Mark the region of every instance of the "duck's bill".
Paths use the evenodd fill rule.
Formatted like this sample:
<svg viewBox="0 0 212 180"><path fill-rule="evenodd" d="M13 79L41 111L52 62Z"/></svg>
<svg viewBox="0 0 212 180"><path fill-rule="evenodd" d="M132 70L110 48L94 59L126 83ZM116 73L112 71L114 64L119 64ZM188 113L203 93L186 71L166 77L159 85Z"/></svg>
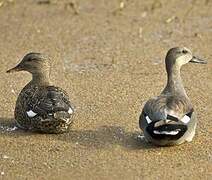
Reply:
<svg viewBox="0 0 212 180"><path fill-rule="evenodd" d="M16 72L23 70L18 64L17 66L6 71L7 73L11 73Z"/></svg>
<svg viewBox="0 0 212 180"><path fill-rule="evenodd" d="M194 63L207 64L207 61L194 56L193 57L189 62Z"/></svg>

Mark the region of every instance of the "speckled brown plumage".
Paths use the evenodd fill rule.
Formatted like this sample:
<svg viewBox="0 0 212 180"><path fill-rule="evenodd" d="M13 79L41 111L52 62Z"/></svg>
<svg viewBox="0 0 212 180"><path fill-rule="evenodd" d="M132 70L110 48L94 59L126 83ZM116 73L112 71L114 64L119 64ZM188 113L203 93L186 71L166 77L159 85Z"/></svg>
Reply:
<svg viewBox="0 0 212 180"><path fill-rule="evenodd" d="M67 93L59 87L52 86L49 79L49 59L41 54L37 53L31 53L26 55L23 59L20 64L8 71L9 72L14 71L18 71L23 70L31 72L33 77L31 81L24 87L20 93L16 102L15 113L15 119L19 127L28 130L37 131L47 133L62 133L67 131L70 126L72 122L72 117L71 119L73 109L72 108ZM32 112L34 115L28 115L27 112Z"/></svg>

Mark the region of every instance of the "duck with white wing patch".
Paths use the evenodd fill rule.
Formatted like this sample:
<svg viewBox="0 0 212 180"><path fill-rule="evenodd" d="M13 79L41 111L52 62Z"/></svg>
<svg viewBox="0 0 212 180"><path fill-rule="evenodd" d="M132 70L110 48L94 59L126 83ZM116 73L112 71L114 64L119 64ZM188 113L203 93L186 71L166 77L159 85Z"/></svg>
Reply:
<svg viewBox="0 0 212 180"><path fill-rule="evenodd" d="M190 50L184 47L176 47L169 50L167 54L165 59L167 75L167 85L159 96L153 98L147 101L140 116L139 121L140 128L143 130L146 141L150 142L156 145L163 146L180 144L187 141L188 142L192 141L193 137L194 137L197 123L197 119L192 105L190 100L187 95L182 82L180 74L180 70L183 65L189 62L206 64L206 61L200 59L193 56Z"/></svg>
<svg viewBox="0 0 212 180"><path fill-rule="evenodd" d="M23 129L28 130L37 131L47 133L62 133L67 131L70 126L72 122L72 118L73 110L68 96L66 92L60 88L55 86L51 85L50 78L50 59L46 56L42 54L38 53L30 53L25 55L21 62L15 67L7 71L8 73L20 71L26 71L32 73L32 80L24 87L20 93L16 102L15 113L15 119L19 127Z"/></svg>

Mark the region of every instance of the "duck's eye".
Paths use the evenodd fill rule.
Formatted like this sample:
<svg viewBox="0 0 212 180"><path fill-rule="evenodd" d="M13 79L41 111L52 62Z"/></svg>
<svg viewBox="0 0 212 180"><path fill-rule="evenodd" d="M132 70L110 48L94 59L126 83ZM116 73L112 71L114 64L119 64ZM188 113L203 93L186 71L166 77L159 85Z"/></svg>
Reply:
<svg viewBox="0 0 212 180"><path fill-rule="evenodd" d="M188 51L184 49L185 50L182 50L183 55L184 54L188 53Z"/></svg>
<svg viewBox="0 0 212 180"><path fill-rule="evenodd" d="M28 61L30 62L36 60L33 58L29 58Z"/></svg>

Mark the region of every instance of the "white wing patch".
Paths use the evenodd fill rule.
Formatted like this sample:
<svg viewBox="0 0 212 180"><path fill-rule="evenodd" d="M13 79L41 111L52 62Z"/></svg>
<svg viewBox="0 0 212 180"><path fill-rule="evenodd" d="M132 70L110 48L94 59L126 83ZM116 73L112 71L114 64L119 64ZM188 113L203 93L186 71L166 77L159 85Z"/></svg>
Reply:
<svg viewBox="0 0 212 180"><path fill-rule="evenodd" d="M176 135L180 132L178 130L170 131L160 131L154 130L154 134L159 134L172 135Z"/></svg>
<svg viewBox="0 0 212 180"><path fill-rule="evenodd" d="M190 121L190 117L186 115L181 119L182 122L186 124Z"/></svg>
<svg viewBox="0 0 212 180"><path fill-rule="evenodd" d="M28 116L29 117L33 117L37 115L37 113L33 112L34 111L30 110L26 112Z"/></svg>
<svg viewBox="0 0 212 180"><path fill-rule="evenodd" d="M69 108L68 113L71 114L73 113L73 109L71 108Z"/></svg>
<svg viewBox="0 0 212 180"><path fill-rule="evenodd" d="M146 120L149 125L152 121L148 116L146 116Z"/></svg>

